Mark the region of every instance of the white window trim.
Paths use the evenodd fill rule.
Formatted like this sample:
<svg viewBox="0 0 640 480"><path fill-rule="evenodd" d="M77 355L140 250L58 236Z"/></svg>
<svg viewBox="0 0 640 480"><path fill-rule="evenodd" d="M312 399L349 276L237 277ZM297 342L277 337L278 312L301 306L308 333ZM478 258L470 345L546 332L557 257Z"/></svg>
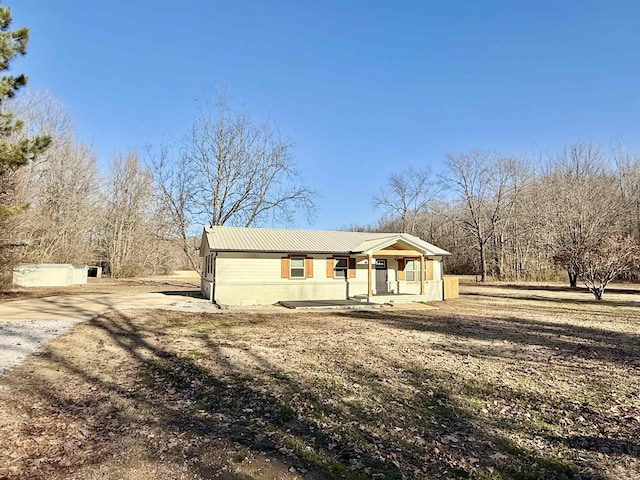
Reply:
<svg viewBox="0 0 640 480"><path fill-rule="evenodd" d="M412 258L406 258L405 261L405 281L411 283L418 283L420 280L420 263L418 259ZM410 272L412 272L414 278L410 281L408 277ZM407 268L410 262L411 262L414 267L412 270Z"/></svg>
<svg viewBox="0 0 640 480"><path fill-rule="evenodd" d="M351 257L334 257L334 278L343 279L348 278L349 264L349 258ZM338 268L337 264L339 260L345 260L347 265L343 268ZM341 272L344 271L344 275L338 275L338 272Z"/></svg>
<svg viewBox="0 0 640 480"><path fill-rule="evenodd" d="M289 278L292 279L305 279L306 277L306 257L298 256L291 256L293 257L289 257ZM302 260L302 276L294 276L292 273L294 268L293 265L293 261L294 259L298 259ZM300 267L296 267L296 270L300 270Z"/></svg>

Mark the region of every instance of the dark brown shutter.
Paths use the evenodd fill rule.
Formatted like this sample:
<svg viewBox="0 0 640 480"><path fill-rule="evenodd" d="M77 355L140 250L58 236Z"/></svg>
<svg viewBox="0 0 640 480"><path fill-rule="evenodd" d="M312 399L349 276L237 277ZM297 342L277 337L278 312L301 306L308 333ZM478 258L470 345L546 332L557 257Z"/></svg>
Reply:
<svg viewBox="0 0 640 480"><path fill-rule="evenodd" d="M397 263L398 263L397 279L400 281L404 281L406 277L404 269L405 269L405 260L403 259L398 259Z"/></svg>
<svg viewBox="0 0 640 480"><path fill-rule="evenodd" d="M288 257L284 257L282 258L281 259L281 278L289 278L290 272L290 260Z"/></svg>
<svg viewBox="0 0 640 480"><path fill-rule="evenodd" d="M313 258L305 258L305 278L313 278Z"/></svg>
<svg viewBox="0 0 640 480"><path fill-rule="evenodd" d="M348 278L356 278L356 258L350 257L349 256L348 265Z"/></svg>
<svg viewBox="0 0 640 480"><path fill-rule="evenodd" d="M327 258L326 263L326 277L329 278L333 278L334 276L334 259L332 258Z"/></svg>

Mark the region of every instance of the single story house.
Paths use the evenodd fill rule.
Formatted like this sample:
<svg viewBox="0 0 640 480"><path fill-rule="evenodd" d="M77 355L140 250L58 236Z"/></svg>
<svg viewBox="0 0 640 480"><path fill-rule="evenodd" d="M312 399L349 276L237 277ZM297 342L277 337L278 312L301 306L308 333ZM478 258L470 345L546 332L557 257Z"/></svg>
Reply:
<svg viewBox="0 0 640 480"><path fill-rule="evenodd" d="M450 253L412 235L401 233L385 233L300 230L216 226L205 228L201 240L200 255L202 260L201 289L204 297L223 305L264 305L290 300L333 300L354 298L382 303L408 295L415 301L444 300L444 291L442 261Z"/></svg>

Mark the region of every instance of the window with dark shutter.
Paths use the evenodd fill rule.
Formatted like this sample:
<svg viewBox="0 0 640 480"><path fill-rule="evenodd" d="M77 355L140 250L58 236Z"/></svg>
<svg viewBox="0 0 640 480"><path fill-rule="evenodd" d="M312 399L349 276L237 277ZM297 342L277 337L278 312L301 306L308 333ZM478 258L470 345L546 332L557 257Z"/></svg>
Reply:
<svg viewBox="0 0 640 480"><path fill-rule="evenodd" d="M348 262L348 258L344 257L338 257L340 258L335 258L334 275L335 278L347 278Z"/></svg>
<svg viewBox="0 0 640 480"><path fill-rule="evenodd" d="M405 260L403 259L398 259L397 263L398 263L397 278L400 282L405 280Z"/></svg>
<svg viewBox="0 0 640 480"><path fill-rule="evenodd" d="M350 257L349 260L348 274L348 278L356 278L356 258Z"/></svg>

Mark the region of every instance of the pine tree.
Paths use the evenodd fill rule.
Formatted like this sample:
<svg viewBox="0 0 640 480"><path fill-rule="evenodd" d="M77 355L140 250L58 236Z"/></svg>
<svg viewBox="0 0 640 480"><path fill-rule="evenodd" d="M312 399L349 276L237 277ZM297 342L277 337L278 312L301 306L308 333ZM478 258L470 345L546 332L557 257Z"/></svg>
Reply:
<svg viewBox="0 0 640 480"><path fill-rule="evenodd" d="M13 98L19 89L26 85L28 79L24 74L13 76L8 73L12 60L19 56L25 55L29 37L29 30L25 27L14 30L9 29L12 21L10 7L0 7L0 76L0 126L0 286L10 282L12 267L19 259L19 249L13 248L23 243L15 237L16 217L28 207L16 197L17 171L31 161L49 146L51 139L47 136L37 136L29 138L22 134L23 122L15 117L6 107L7 101Z"/></svg>
<svg viewBox="0 0 640 480"><path fill-rule="evenodd" d="M15 118L12 112L3 109L6 100L13 98L18 90L26 85L27 77L22 74L15 76L6 74L0 78L0 221L5 220L23 211L25 206L15 204L13 174L17 169L27 164L47 148L52 140L47 136L38 136L31 138L20 138L16 135L23 129L23 122ZM8 72L12 60L18 56L25 55L29 37L29 31L27 27L10 30L12 20L10 7L0 7L0 72Z"/></svg>

